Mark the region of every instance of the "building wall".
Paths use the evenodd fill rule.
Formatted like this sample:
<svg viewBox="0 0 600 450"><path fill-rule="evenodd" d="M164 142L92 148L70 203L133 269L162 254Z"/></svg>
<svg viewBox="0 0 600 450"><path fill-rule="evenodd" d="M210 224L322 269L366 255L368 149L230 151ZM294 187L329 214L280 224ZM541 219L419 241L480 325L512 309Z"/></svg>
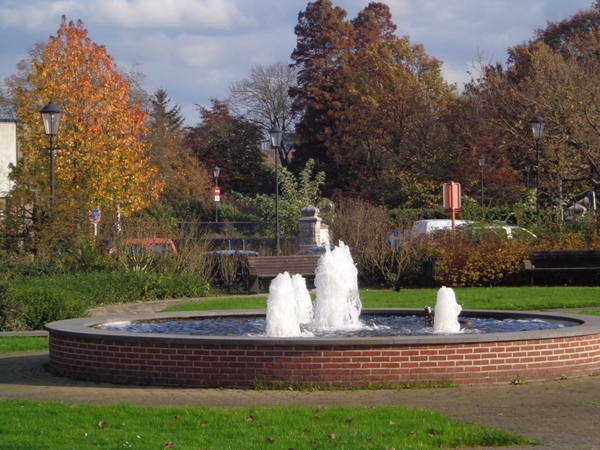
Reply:
<svg viewBox="0 0 600 450"><path fill-rule="evenodd" d="M8 193L12 186L12 184L8 178L10 164L16 165L17 161L17 144L16 121L10 120L0 119L0 197L5 197Z"/></svg>

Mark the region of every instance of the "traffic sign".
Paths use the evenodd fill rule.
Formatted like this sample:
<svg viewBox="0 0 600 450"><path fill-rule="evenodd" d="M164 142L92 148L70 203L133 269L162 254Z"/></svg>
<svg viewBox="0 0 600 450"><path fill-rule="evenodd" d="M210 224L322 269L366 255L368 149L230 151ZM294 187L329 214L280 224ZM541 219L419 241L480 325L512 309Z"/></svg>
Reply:
<svg viewBox="0 0 600 450"><path fill-rule="evenodd" d="M99 223L101 220L101 212L100 208L94 208L89 211L89 219L91 223L95 225Z"/></svg>
<svg viewBox="0 0 600 450"><path fill-rule="evenodd" d="M215 186L214 193L215 198L215 202L219 202L220 200L220 188L217 186Z"/></svg>
<svg viewBox="0 0 600 450"><path fill-rule="evenodd" d="M386 241L387 245L391 247L396 247L401 241L401 235L399 231L394 229L389 232L387 236Z"/></svg>

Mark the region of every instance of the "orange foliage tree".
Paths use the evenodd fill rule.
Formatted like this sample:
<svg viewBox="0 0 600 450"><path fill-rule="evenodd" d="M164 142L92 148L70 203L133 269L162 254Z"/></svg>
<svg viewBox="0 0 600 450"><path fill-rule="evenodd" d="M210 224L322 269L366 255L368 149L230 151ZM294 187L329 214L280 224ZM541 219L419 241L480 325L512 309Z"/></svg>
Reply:
<svg viewBox="0 0 600 450"><path fill-rule="evenodd" d="M15 94L20 125L20 147L23 155L14 177L16 182L35 187L37 194L49 191L48 137L44 134L39 111L50 99L65 112L56 138L55 165L56 200L62 208L80 208L84 210L97 207L115 210L119 205L123 214L127 215L146 207L160 195L163 184L157 177L157 169L150 162L142 138L146 130L146 113L132 97L129 82L120 73L114 61L107 53L105 47L92 42L81 21L68 23L63 15L57 35L50 37L46 45L38 45L30 51L30 59L19 64L20 75Z"/></svg>

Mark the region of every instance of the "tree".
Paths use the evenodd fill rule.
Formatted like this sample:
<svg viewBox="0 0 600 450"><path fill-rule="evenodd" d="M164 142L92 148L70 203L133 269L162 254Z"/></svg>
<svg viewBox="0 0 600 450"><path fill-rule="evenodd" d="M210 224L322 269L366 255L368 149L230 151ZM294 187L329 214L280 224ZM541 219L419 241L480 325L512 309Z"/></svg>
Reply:
<svg viewBox="0 0 600 450"><path fill-rule="evenodd" d="M157 89L150 101L152 106L149 116L149 128L145 140L149 153L150 162L158 168L158 177L166 184L160 196L161 201L173 207L195 201L201 201L208 202L211 193L212 179L211 171L201 168L198 161L184 146L185 132L183 126L184 119L181 115L179 105L169 107L170 100L167 93L162 89Z"/></svg>
<svg viewBox="0 0 600 450"><path fill-rule="evenodd" d="M270 129L279 128L288 133L293 131L292 101L288 94L289 90L295 85L296 73L294 69L280 61L267 67L260 65L253 67L249 77L233 84L230 89L230 95L228 103L232 113L261 127L267 137ZM280 160L283 166L289 165L291 150L287 151L281 145L280 152Z"/></svg>
<svg viewBox="0 0 600 450"><path fill-rule="evenodd" d="M305 11L299 13L298 23L294 30L297 37L296 47L292 53L293 67L298 71L298 85L291 88L290 93L293 99L292 112L300 118L296 128L299 142L295 154L295 159L299 168L310 159L314 159L318 171L327 166L326 142L331 134L336 132L337 123L333 120L333 113L344 106L336 98L336 82L339 81L338 73L344 66L354 45L354 29L345 19L346 11L338 7L333 7L331 0L319 0L308 3Z"/></svg>
<svg viewBox="0 0 600 450"><path fill-rule="evenodd" d="M297 176L284 167L279 172L281 188L279 200L279 223L281 235L285 237L297 236L298 228L298 221L301 216L301 209L310 205L320 207L329 202L322 197L320 189L324 182L326 175L322 172L315 172L313 160L309 160L305 166L300 170ZM265 235L273 235L275 231L275 207L274 194L260 194L254 197L235 195L236 201L240 206L253 212L254 216L252 221L258 226L259 232Z"/></svg>
<svg viewBox="0 0 600 450"><path fill-rule="evenodd" d="M408 37L398 38L387 5L371 2L351 23L342 20L345 14L331 7L329 1L311 3L297 27L298 45L293 55L305 80L294 90L296 105L304 105L304 113L298 126L301 142L297 156L299 165L308 157L314 157L318 168L327 172L326 194L348 195L390 205L430 206L439 196L440 185L452 170L456 159L448 156L456 153L457 146L445 124L448 108L455 99L454 89L445 83L441 75L441 64L437 59L429 57L421 45L412 45Z"/></svg>
<svg viewBox="0 0 600 450"><path fill-rule="evenodd" d="M201 166L211 171L215 165L221 169L220 183L223 193L234 191L254 194L265 191L266 186L264 182L267 174L263 166L260 145L263 139L263 132L260 127L242 118L232 116L226 103L220 100L212 99L212 108L199 107L201 122L195 127L190 128L186 134L186 146L199 161Z"/></svg>
<svg viewBox="0 0 600 450"><path fill-rule="evenodd" d="M480 71L480 76L465 88L463 98L468 104L462 115L470 117L471 121L462 127L461 137L474 151L478 143L491 141L506 170L502 191L515 184L516 174L521 174L520 185L524 186L527 172L533 177L540 176L540 191L538 195L543 204L548 206L557 205L568 198L577 199L600 186L599 146L600 140L597 124L600 120L600 110L597 106L600 96L600 58L600 11L598 2L591 9L582 11L563 21L555 23L550 22L545 29L537 30L532 40L509 49L509 57L506 68L499 65L484 65ZM528 122L535 115L542 115L547 123L540 149L539 167L532 133Z"/></svg>
<svg viewBox="0 0 600 450"><path fill-rule="evenodd" d="M30 59L19 64L19 73L13 77L11 85L17 89L14 93L20 122L19 137L23 157L15 174L17 185L27 185L41 194L47 192L48 180L47 139L40 122L40 110L51 98L65 113L56 141L57 147L55 172L57 199L64 205L86 211L94 207L116 209L118 204L125 215L141 209L157 199L163 185L156 177L157 171L150 163L142 138L146 131L145 124L146 114L130 96L130 85L119 73L113 59L107 53L105 48L92 42L81 21L68 23L64 16L56 36L51 36L46 45L39 44L30 51Z"/></svg>

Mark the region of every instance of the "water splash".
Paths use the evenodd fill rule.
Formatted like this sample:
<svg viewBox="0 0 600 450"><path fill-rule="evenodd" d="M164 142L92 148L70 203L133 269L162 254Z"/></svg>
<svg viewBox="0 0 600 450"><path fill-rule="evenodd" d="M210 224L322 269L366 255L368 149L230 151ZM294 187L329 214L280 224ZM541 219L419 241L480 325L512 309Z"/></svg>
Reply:
<svg viewBox="0 0 600 450"><path fill-rule="evenodd" d="M266 332L267 336L272 336L287 337L298 336L301 334L296 297L296 291L292 282L292 278L287 271L279 274L270 284L269 293L267 300L266 323Z"/></svg>
<svg viewBox="0 0 600 450"><path fill-rule="evenodd" d="M435 332L444 333L460 333L460 324L458 318L462 308L456 301L455 294L452 288L442 287L438 290L434 314L434 323L433 327Z"/></svg>
<svg viewBox="0 0 600 450"><path fill-rule="evenodd" d="M267 299L266 332L267 336L281 337L298 336L309 333L309 329L326 330L357 328L361 326L360 317L362 306L359 295L357 277L358 273L348 247L341 240L339 245L331 250L329 244L325 253L319 260L315 274L316 298L314 307L304 279L301 275L280 274L271 282Z"/></svg>
<svg viewBox="0 0 600 450"><path fill-rule="evenodd" d="M328 245L326 252L320 259L316 271L315 285L316 289L316 296L314 318L312 326L318 329L333 329L354 328L360 325L359 317L362 309L362 305L359 295L357 277L358 273L351 255L349 247L340 240L339 245L330 250Z"/></svg>

